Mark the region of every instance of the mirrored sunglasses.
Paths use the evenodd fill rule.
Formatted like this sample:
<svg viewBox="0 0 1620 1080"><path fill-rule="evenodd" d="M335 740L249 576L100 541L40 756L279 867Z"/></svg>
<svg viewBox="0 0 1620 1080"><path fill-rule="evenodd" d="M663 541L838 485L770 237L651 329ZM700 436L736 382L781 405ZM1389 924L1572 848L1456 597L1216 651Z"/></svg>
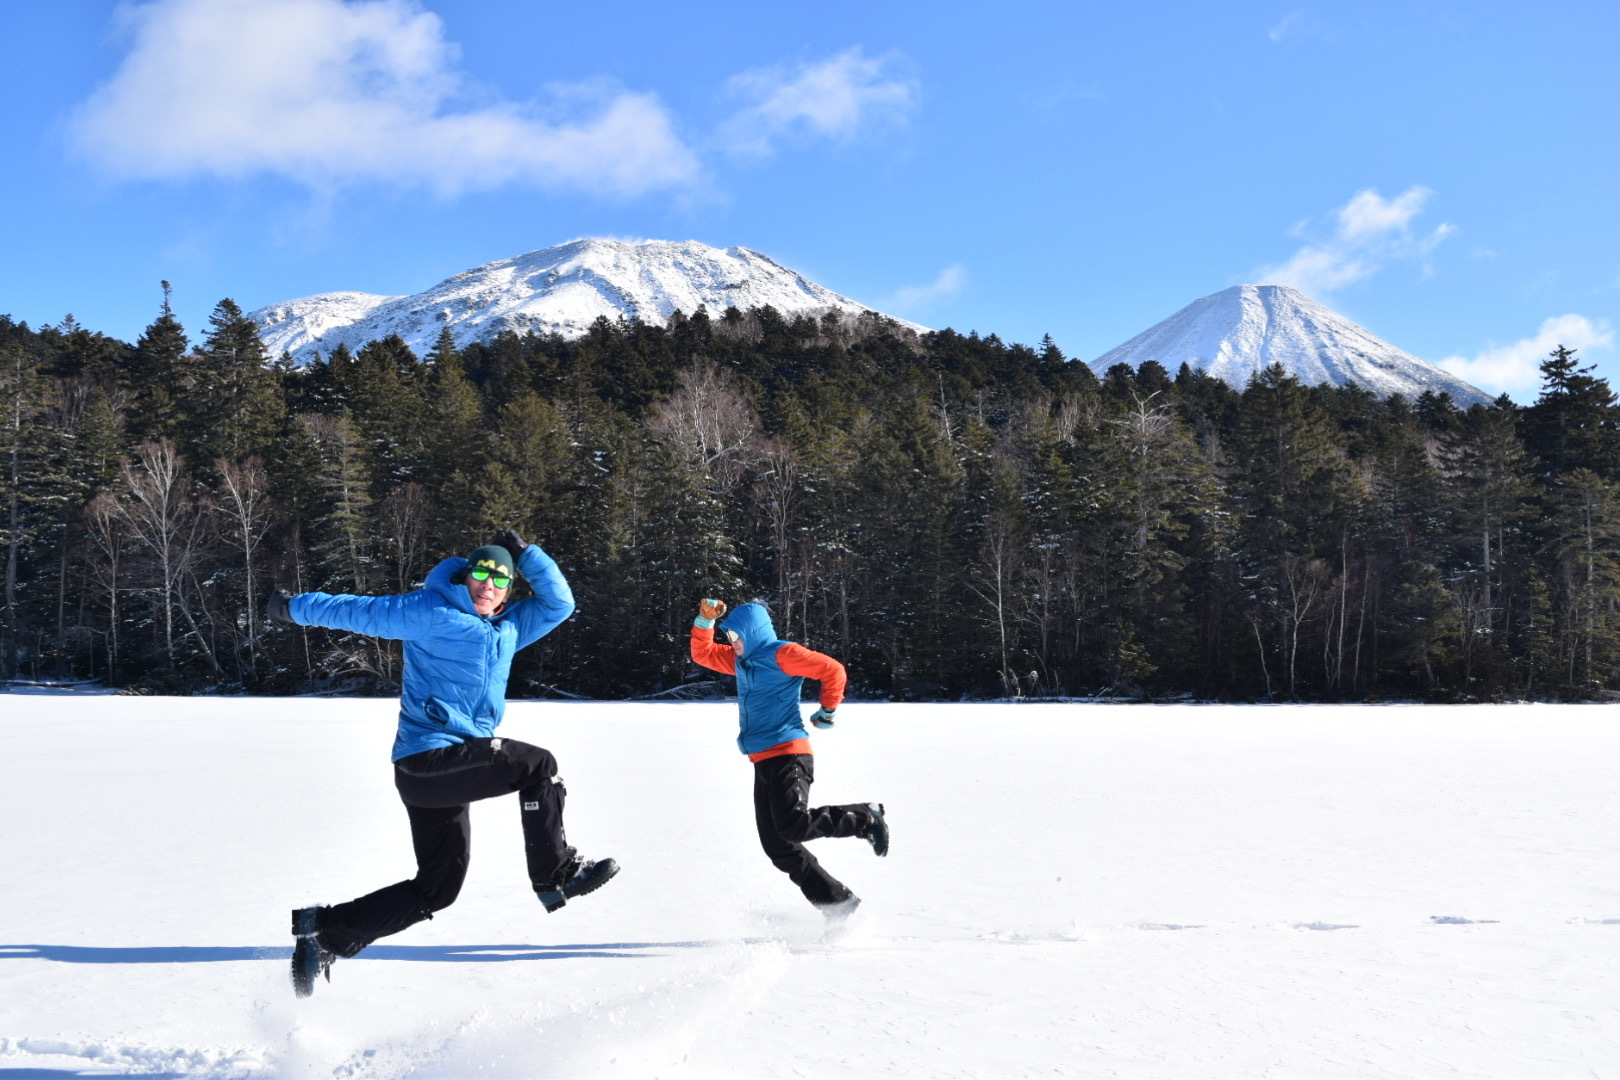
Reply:
<svg viewBox="0 0 1620 1080"><path fill-rule="evenodd" d="M512 580L509 576L496 573L488 568L476 568L469 571L469 576L474 580L481 582L488 580L497 588L504 589L510 586Z"/></svg>

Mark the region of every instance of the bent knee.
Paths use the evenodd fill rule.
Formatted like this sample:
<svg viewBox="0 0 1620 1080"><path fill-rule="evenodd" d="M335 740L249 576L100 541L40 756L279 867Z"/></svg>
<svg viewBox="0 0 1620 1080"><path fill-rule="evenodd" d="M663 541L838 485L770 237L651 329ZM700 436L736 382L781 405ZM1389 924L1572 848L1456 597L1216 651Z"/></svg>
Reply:
<svg viewBox="0 0 1620 1080"><path fill-rule="evenodd" d="M504 740L500 752L522 766L526 782L545 780L555 777L558 770L558 764L553 754L547 749L514 740Z"/></svg>
<svg viewBox="0 0 1620 1080"><path fill-rule="evenodd" d="M435 913L451 906L458 897L465 879L465 871L457 874L435 880L427 880L417 879L414 883L421 900L429 913Z"/></svg>
<svg viewBox="0 0 1620 1080"><path fill-rule="evenodd" d="M778 824L775 831L781 839L793 844L801 844L816 836L812 820L807 814Z"/></svg>

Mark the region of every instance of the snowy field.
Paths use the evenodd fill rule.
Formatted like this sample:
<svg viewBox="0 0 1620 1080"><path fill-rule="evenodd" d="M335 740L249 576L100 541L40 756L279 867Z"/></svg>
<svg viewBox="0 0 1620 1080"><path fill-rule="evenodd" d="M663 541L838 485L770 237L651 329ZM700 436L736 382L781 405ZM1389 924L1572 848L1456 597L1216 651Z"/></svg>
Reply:
<svg viewBox="0 0 1620 1080"><path fill-rule="evenodd" d="M835 935L757 849L748 764L733 750L734 705L514 703L501 734L553 748L568 784L568 837L589 857L616 856L624 871L608 888L546 916L525 883L515 799L475 807L472 872L455 907L337 966L311 999L295 1000L287 976L289 908L344 900L412 873L408 832L387 765L395 705L387 700L167 699L18 694L0 696L0 1080L116 1073L174 1077L1002 1077L1620 1077L1620 707L1342 707L847 705L835 730L817 735L817 802L885 801L893 827L892 856L880 861L862 841L818 840L811 849L866 901L850 927Z"/></svg>

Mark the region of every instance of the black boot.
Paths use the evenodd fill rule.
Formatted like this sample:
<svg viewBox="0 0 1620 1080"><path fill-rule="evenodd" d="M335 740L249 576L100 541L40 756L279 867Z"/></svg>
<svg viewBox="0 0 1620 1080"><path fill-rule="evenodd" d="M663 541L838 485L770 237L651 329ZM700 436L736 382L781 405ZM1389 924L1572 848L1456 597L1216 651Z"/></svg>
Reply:
<svg viewBox="0 0 1620 1080"><path fill-rule="evenodd" d="M310 907L292 910L292 932L296 939L291 965L291 976L297 997L307 997L312 994L317 976L324 975L330 982L330 969L335 954L320 943L317 925L318 907Z"/></svg>
<svg viewBox="0 0 1620 1080"><path fill-rule="evenodd" d="M618 873L619 867L614 859L582 860L569 848L569 856L549 883L535 885L535 892L549 914L566 905L568 899L595 891Z"/></svg>
<svg viewBox="0 0 1620 1080"><path fill-rule="evenodd" d="M868 807L872 816L863 835L871 844L876 855L882 858L888 854L889 846L889 831L884 814L884 806L880 803L869 803Z"/></svg>
<svg viewBox="0 0 1620 1080"><path fill-rule="evenodd" d="M852 893L843 900L829 903L816 905L830 924L841 924L852 915L861 902L859 897Z"/></svg>

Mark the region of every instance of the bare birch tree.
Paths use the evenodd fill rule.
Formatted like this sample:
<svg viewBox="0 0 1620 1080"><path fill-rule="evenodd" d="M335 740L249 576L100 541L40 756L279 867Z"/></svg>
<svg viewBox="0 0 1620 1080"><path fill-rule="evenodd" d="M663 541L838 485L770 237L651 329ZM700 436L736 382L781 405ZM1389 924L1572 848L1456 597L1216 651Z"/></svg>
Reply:
<svg viewBox="0 0 1620 1080"><path fill-rule="evenodd" d="M213 505L222 522L221 537L239 555L244 574L244 621L239 636L246 639L245 675L256 678L258 665L258 591L255 556L265 537L270 513L267 476L260 461L253 457L239 464L222 458L215 461L215 469L218 476L217 497Z"/></svg>
<svg viewBox="0 0 1620 1080"><path fill-rule="evenodd" d="M134 463L126 463L120 474L123 496L118 503L119 511L134 537L149 554L157 571L158 622L161 627L164 655L172 668L175 661L175 615L181 581L192 555L195 530L196 507L183 468L183 461L172 441L165 439L136 446Z"/></svg>

